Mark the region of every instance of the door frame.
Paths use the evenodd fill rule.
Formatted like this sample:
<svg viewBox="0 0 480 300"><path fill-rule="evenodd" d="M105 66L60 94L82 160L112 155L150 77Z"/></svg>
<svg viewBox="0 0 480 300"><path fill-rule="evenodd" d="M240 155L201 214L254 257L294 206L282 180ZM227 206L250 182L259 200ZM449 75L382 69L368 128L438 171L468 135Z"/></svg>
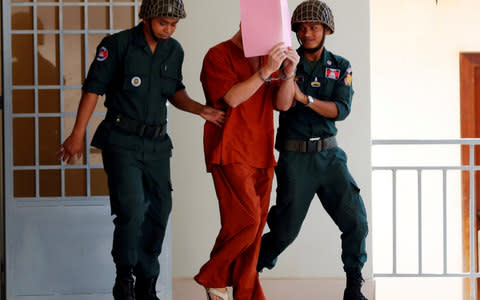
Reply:
<svg viewBox="0 0 480 300"><path fill-rule="evenodd" d="M11 122L7 122L7 118L6 116L12 112L11 101L12 95L10 90L12 86L11 70L7 61L7 57L11 57L11 36L6 29L10 28L9 20L11 19L10 8L8 4L3 0L2 3L2 14L1 18L2 24L2 58L2 95L3 99L2 116L3 121L2 128L2 137L3 141L2 154L2 165L3 189L1 207L2 212L1 225L1 236L2 240L1 245L1 292L0 296L2 300L6 300L6 282L7 278L6 269L6 219L7 207L6 203L7 195L12 195L11 185L12 186L11 178L9 176L5 176L8 169L12 170L13 164L11 159L13 156L10 148L5 145L12 144L12 135L8 136L6 133L7 127L11 129Z"/></svg>
<svg viewBox="0 0 480 300"><path fill-rule="evenodd" d="M6 17L4 15L5 11L4 6L5 6L2 2L2 16L0 16L0 48L2 51L0 67L1 91L1 105L0 109L2 110L0 125L1 129L1 145L0 150L2 154L0 157L0 167L1 171L0 176L0 187L1 191L0 198L0 300L6 300L6 286L5 261L6 263L5 254L5 194L5 166L4 153L5 149L4 130L4 119L5 87L5 78L7 77L5 73L4 46L5 45L4 40L5 21Z"/></svg>
<svg viewBox="0 0 480 300"><path fill-rule="evenodd" d="M108 196L91 196L89 172L86 172L87 195L80 197L70 197L65 194L63 179L65 171L70 167L63 164L59 167L61 171L62 189L61 196L56 198L40 197L38 187L38 176L40 168L38 160L38 124L39 114L38 109L27 117L35 119L36 154L35 163L32 167L36 174L36 196L28 199L15 198L13 172L20 167L14 166L13 157L13 117L24 117L19 114L13 115L13 90L26 88L36 90L35 101L38 101L38 90L44 88L38 84L38 75L34 74L34 81L32 86L14 86L12 78L12 34L18 34L17 30L12 30L12 7L27 6L32 8L34 20L36 20L38 6L53 6L58 7L60 11L63 7L63 3L53 2L42 3L35 1L26 3L12 2L8 0L2 0L2 14L1 18L2 26L2 80L4 105L3 110L3 128L2 132L4 140L2 157L4 162L2 173L4 183L2 209L3 216L0 237L2 241L0 254L2 260L2 284L0 294L0 299L6 299L12 297L13 271L16 271L11 249L13 235L8 231L15 226L12 215L20 208L43 208L47 209L53 207L108 207ZM162 271L156 287L162 287L160 297L167 300L172 298L171 242L171 232L169 224L164 241L164 245L160 260L162 264ZM89 31L86 25L84 29L80 30L80 34L85 35L92 33L114 33L112 17L115 8L126 4L110 1L105 4L109 9L109 27L105 30ZM34 37L34 73L38 72L36 64L38 64L36 36L38 35L37 22L34 21L32 33ZM87 13L90 6L99 4L86 0L77 2L84 10L84 23L88 25ZM129 5L134 5L135 25L138 20L138 8L141 0L133 0ZM102 167L90 165L88 147L85 152L86 157L85 170ZM87 40L84 45L85 65L85 75L90 63L87 59L88 45ZM60 23L57 33L60 37L59 46L59 52L62 52L61 36L65 33ZM56 294L54 299L59 299L64 296L71 300L73 294ZM63 90L65 82L59 82L58 86L52 86L48 88ZM72 113L66 113L60 110L59 116L61 120L66 116L72 117ZM60 124L60 138L63 138L63 120ZM85 140L87 146L89 138L87 129ZM63 58L60 53L59 64L62 65ZM62 77L62 70L60 66L60 77ZM30 295L21 295L22 299ZM42 33L49 33L47 29ZM107 218L105 222L112 222ZM112 271L112 280L115 275ZM97 112L92 116L98 116ZM109 255L106 251L105 255Z"/></svg>
<svg viewBox="0 0 480 300"><path fill-rule="evenodd" d="M480 52L462 52L460 55L460 110L461 132L461 138L480 138ZM469 215L470 187L469 172L465 170L462 174L462 207L463 257L464 271L469 271L470 259L470 224ZM476 176L474 179L475 184L474 188L475 206L476 214L475 226L477 233L480 229L480 217L479 213L480 203L480 176ZM461 159L462 165L469 165L470 156L469 152L470 150L468 146L462 146L461 153ZM475 161L475 165L480 165L480 149L474 149ZM466 279L465 283L466 291L465 295L470 295L470 281ZM476 251L475 256L477 267L478 265L478 247L475 247ZM480 280L477 279L477 291L480 291ZM476 241L478 245L477 234L474 234Z"/></svg>

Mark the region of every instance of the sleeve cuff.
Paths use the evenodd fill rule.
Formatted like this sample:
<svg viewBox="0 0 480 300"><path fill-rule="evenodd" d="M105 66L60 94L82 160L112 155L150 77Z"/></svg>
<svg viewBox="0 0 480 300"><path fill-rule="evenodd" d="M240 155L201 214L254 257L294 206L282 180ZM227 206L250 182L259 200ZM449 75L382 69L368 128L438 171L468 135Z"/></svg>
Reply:
<svg viewBox="0 0 480 300"><path fill-rule="evenodd" d="M178 81L176 85L176 92L181 91L179 90L183 90L185 89L185 85L180 81Z"/></svg>
<svg viewBox="0 0 480 300"><path fill-rule="evenodd" d="M336 118L335 119L336 121L340 121L345 120L349 113L350 112L349 109L347 109L343 103L335 101L336 102L334 102L337 107L337 109L338 113Z"/></svg>
<svg viewBox="0 0 480 300"><path fill-rule="evenodd" d="M99 95L104 95L106 91L106 90L104 86L99 84L86 83L82 86L82 90L85 92L88 92L93 93Z"/></svg>

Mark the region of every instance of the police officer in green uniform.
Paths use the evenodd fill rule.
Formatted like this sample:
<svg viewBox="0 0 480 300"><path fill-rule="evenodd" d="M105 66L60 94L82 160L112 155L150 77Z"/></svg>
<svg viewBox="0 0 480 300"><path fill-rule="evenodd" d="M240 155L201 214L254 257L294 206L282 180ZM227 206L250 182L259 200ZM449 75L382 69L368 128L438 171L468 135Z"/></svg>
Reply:
<svg viewBox="0 0 480 300"><path fill-rule="evenodd" d="M265 268L273 268L279 255L292 243L298 234L313 197L317 194L324 208L342 232L342 259L347 277L347 284L344 294L344 300L367 300L361 293L362 278L361 271L366 259L365 241L368 230L366 211L358 187L347 168L347 158L345 152L337 146L335 137L337 130L334 122L344 120L350 111L353 92L352 85L352 71L349 61L324 49L325 36L334 32L334 20L330 8L324 3L318 0L308 0L301 3L295 10L292 17L292 30L296 33L301 45L298 51L301 58L297 67L295 100L290 109L280 113L279 126L277 134L276 149L280 152L276 174L278 185L276 203L271 209L268 216L268 224L270 231L263 236L257 270L261 271Z"/></svg>
<svg viewBox="0 0 480 300"><path fill-rule="evenodd" d="M115 215L112 254L116 268L116 278L113 290L114 300L157 300L155 287L160 268L158 260L172 203L169 160L171 156L172 144L166 132L167 122L167 99L177 108L197 114L219 126L223 123L224 113L196 102L189 98L182 83L182 66L184 54L180 44L171 37L180 18L186 17L182 0L143 0L139 15L143 21L135 27L104 38L98 46L96 55L83 86L83 93L73 131L58 150L58 157L68 163L72 157L83 152L86 127L100 95L106 94L107 115L94 134L92 145L101 149L110 192L111 214Z"/></svg>

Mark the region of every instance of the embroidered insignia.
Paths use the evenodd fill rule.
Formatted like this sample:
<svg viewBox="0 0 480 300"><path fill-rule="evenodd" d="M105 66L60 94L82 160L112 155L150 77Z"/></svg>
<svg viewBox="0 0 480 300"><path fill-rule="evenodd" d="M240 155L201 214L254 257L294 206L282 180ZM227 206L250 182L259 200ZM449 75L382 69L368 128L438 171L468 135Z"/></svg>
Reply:
<svg viewBox="0 0 480 300"><path fill-rule="evenodd" d="M317 77L315 77L314 81L311 82L311 86L313 87L317 87L316 88L321 86L321 83L319 82Z"/></svg>
<svg viewBox="0 0 480 300"><path fill-rule="evenodd" d="M141 78L137 76L134 76L131 80L131 82L132 86L137 87L139 87L141 84Z"/></svg>
<svg viewBox="0 0 480 300"><path fill-rule="evenodd" d="M103 61L107 59L108 57L108 52L107 48L102 46L98 51L98 53L96 59L98 61Z"/></svg>
<svg viewBox="0 0 480 300"><path fill-rule="evenodd" d="M352 82L352 68L349 68L346 70L347 74L344 80L345 85L347 86L351 86Z"/></svg>
<svg viewBox="0 0 480 300"><path fill-rule="evenodd" d="M340 71L339 69L327 68L326 67L325 77L331 79L338 80L340 76Z"/></svg>
<svg viewBox="0 0 480 300"><path fill-rule="evenodd" d="M346 86L350 86L352 83L352 76L349 72L349 74L347 74L346 78L345 76L344 82Z"/></svg>

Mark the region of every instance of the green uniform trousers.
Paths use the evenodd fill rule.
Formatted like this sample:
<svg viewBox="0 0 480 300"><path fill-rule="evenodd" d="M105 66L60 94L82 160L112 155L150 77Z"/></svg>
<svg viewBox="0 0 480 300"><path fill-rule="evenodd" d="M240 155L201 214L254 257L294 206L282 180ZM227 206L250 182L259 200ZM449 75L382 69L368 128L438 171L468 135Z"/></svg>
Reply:
<svg viewBox="0 0 480 300"><path fill-rule="evenodd" d="M280 153L278 164L275 170L277 181L277 192L276 205L271 208L268 217L268 225L271 231L263 235L260 255L257 269L261 271L262 267L273 268L278 257L297 237L314 195L317 194L324 208L341 231L342 249L342 258L345 272L361 271L367 257L365 246L365 241L368 230L366 211L363 201L359 194L360 190L347 169L347 157L342 149L336 147L322 152L310 153L290 152L284 151Z"/></svg>
<svg viewBox="0 0 480 300"><path fill-rule="evenodd" d="M136 151L119 148L108 147L102 151L104 167L108 177L112 215L115 215L112 254L116 267L120 268L133 267L135 275L140 275L146 278L158 277L160 269L158 258L160 254L170 211L172 206L170 172L170 152L150 152Z"/></svg>

